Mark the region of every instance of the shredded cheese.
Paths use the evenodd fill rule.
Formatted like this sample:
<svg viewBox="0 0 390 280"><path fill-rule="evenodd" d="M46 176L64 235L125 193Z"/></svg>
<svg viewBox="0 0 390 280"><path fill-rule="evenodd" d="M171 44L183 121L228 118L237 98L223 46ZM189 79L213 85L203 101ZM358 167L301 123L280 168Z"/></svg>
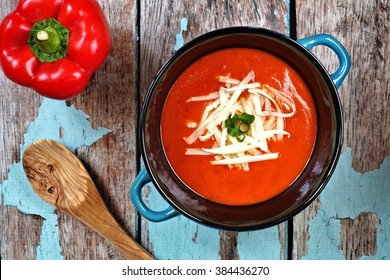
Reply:
<svg viewBox="0 0 390 280"><path fill-rule="evenodd" d="M224 159L211 161L211 164L216 165L236 164L246 164L252 162L262 161L266 160L277 159L278 157L278 153L267 153L269 154L253 155L247 155L237 158Z"/></svg>
<svg viewBox="0 0 390 280"><path fill-rule="evenodd" d="M251 70L242 81L226 76L216 76L217 80L223 83L217 91L204 95L191 97L187 102L208 101L203 112L199 123L189 122L194 130L189 136L183 139L190 145L198 140L202 142L214 139L215 143L212 148L187 148L186 155L214 155L213 165L226 165L232 168L233 166L249 171L249 163L267 160L276 160L280 154L269 150L268 142L281 140L285 136L290 137L290 133L285 130L285 119L293 116L297 111L292 96L296 91L286 70L284 83L281 90L255 82L255 73ZM235 115L240 115L244 113L254 116L254 120L241 139L236 138L229 134L225 124L225 120Z"/></svg>

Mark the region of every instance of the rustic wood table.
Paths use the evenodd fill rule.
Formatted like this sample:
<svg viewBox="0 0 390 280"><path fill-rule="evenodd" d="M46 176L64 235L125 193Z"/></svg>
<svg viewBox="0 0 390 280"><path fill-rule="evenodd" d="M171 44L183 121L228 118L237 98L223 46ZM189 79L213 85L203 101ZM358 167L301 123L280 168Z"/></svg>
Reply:
<svg viewBox="0 0 390 280"><path fill-rule="evenodd" d="M290 0L249 1L229 0L188 1L170 0L163 1L99 0L111 27L113 47L105 63L93 76L85 92L69 101L55 101L40 97L30 89L16 85L0 73L0 173L1 209L0 243L1 259L123 259L122 255L106 240L82 224L50 207L35 195L25 179L21 165L21 156L27 145L36 140L48 138L60 141L73 150L86 166L104 200L117 219L131 235L158 259L390 259L390 253L390 0L347 1L329 0L324 1ZM129 189L142 163L137 141L137 121L148 86L160 66L184 43L208 31L229 26L255 26L274 30L296 39L322 33L331 34L343 44L351 56L352 68L339 90L344 112L343 152L332 178L317 200L289 221L267 229L241 233L221 231L200 225L181 216L162 223L152 223L139 216L129 197ZM331 73L336 69L338 62L335 54L326 47L317 47L313 51ZM153 209L158 209L165 204L152 186L144 196ZM16 7L17 0L2 0L0 8L1 20Z"/></svg>

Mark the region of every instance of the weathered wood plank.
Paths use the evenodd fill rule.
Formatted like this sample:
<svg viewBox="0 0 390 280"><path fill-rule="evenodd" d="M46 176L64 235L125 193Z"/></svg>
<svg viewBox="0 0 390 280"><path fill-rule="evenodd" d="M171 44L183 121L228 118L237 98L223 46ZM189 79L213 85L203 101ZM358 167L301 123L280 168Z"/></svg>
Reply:
<svg viewBox="0 0 390 280"><path fill-rule="evenodd" d="M110 133L90 147L85 147L78 149L78 155L86 165L87 169L92 175L96 185L109 208L115 217L133 237L137 237L137 216L128 194L136 173L136 156L137 100L136 63L137 59L136 30L136 2L128 0L124 1L105 0L99 1L110 24L113 44L113 48L105 64L95 74L88 87L87 91L74 100L75 105L91 116L90 121L93 127L104 127L110 129ZM113 246L91 231L85 230L83 225L76 224L67 217L63 217L63 222L68 226L61 231L64 236L71 233L76 247L87 247L82 244L92 244L91 248L82 253L76 251L66 257L70 259L122 259L123 257ZM80 232L88 232L84 236Z"/></svg>
<svg viewBox="0 0 390 280"><path fill-rule="evenodd" d="M266 3L258 3L258 1L240 1L236 0L228 1L171 1L141 1L141 39L141 93L144 95L152 79L157 71L162 65L174 52L176 34L180 32L180 20L185 17L188 21L188 28L184 35L185 43L200 35L218 28L222 28L232 26L254 26L268 28L284 34L288 34L288 29L286 19L287 9L285 1L266 1Z"/></svg>
<svg viewBox="0 0 390 280"><path fill-rule="evenodd" d="M378 245L377 242L372 242L377 240L378 228L380 222L377 217L377 215L371 212L369 213L363 212L355 219L347 218L341 219L341 239L340 250L342 250L346 259L352 259L354 260L359 259L363 256L368 256L370 257L376 254Z"/></svg>
<svg viewBox="0 0 390 280"><path fill-rule="evenodd" d="M389 33L390 23L390 1L314 1L308 5L307 1L298 0L296 4L297 8L297 33L299 38L321 33L328 33L339 39L349 52L352 60L352 70L339 90L344 112L344 148L351 147L341 157L340 162L332 179L326 190L314 204L295 218L294 247L293 257L299 259L303 257L312 258L344 258L351 259L363 257L384 258L389 248L383 241L388 232L387 219L385 213L389 211L389 207L385 200L390 198L389 187L388 157L390 153L390 66L388 54L390 53ZM318 47L314 52L331 72L335 70L338 62L336 57L328 48ZM358 232L363 228L368 229L364 242L357 236L349 233ZM364 213L371 213L368 218L361 218ZM362 193L367 194L365 198L360 197ZM311 248L306 245L310 240ZM368 249L364 244L371 244ZM336 201L334 205L328 201ZM334 210L336 215L330 213ZM348 212L345 205L349 207ZM382 230L380 234L378 228Z"/></svg>
<svg viewBox="0 0 390 280"><path fill-rule="evenodd" d="M90 121L93 127L104 127L110 129L110 133L90 147L81 147L76 152L90 173L109 208L124 227L134 237L137 233L137 221L134 210L128 194L132 182L135 176L137 159L135 138L136 132L137 97L136 92L136 6L134 1L98 0L104 11L111 27L113 46L112 50L104 65L93 76L85 92L66 103L82 110L90 116ZM42 98L29 89L21 87L11 82L0 73L0 141L1 149L0 172L0 183L7 179L10 163L20 161L20 146L23 142L23 136L29 126L37 117ZM37 247L40 243L42 218L23 214L14 207L1 207L1 259L35 259L37 255ZM122 259L123 257L114 247L98 235L71 218L59 213L58 218L60 243L63 259ZM1 19L15 7L17 0L2 1L0 12ZM58 128L53 133L59 134Z"/></svg>
<svg viewBox="0 0 390 280"><path fill-rule="evenodd" d="M385 157L390 155L390 118L389 114L390 100L390 82L389 61L390 45L388 41L390 21L390 1L339 1L333 0L317 2L307 6L307 1L297 1L297 7L298 37L304 37L320 33L328 33L339 39L350 54L352 61L352 70L339 90L343 106L345 131L344 136L344 145L352 148L354 170L365 172L379 167ZM329 49L320 47L316 53L325 66L331 69L335 69L338 62L336 57Z"/></svg>
<svg viewBox="0 0 390 280"><path fill-rule="evenodd" d="M128 195L129 188L134 178L139 158L135 141L137 112L151 80L162 63L172 55L178 42L175 35L181 33L185 42L215 28L239 25L260 26L288 34L288 1L140 1L141 11L136 11L135 1L98 0L103 7L112 28L114 47L105 64L93 77L86 91L80 96L67 102L89 114L92 126L109 128L111 132L91 146L78 148L77 153L91 174L100 192L114 215L133 236L140 234L144 245L159 258L196 259L202 258L225 259L287 258L286 224L260 231L240 233L219 231L201 226L182 217L160 224L142 221L142 231L137 234L137 219ZM343 43L351 55L353 63L351 72L339 90L344 109L344 152L334 176L320 198L294 219L293 259L309 258L388 258L390 250L388 242L390 229L389 210L390 131L389 54L390 1L340 1L332 0L309 3L297 0L297 33L300 38L324 32L333 35ZM0 184L7 179L10 165L20 160L20 148L29 125L36 119L43 100L30 90L13 84L0 73ZM14 207L1 205L0 210L1 259L36 259L45 220L38 216L24 214ZM67 216L59 214L58 219L62 256L66 259L118 259L123 258L114 248L99 236ZM335 55L326 48L318 47L313 51L332 72L338 63ZM141 18L141 46L140 69L137 68L137 13ZM15 7L17 0L6 0L0 5L0 19ZM153 189L145 196L154 207L165 207ZM181 31L182 18L188 19L187 30ZM64 133L58 127L54 134Z"/></svg>
<svg viewBox="0 0 390 280"><path fill-rule="evenodd" d="M19 145L25 131L31 121L36 117L41 98L31 94L30 90L15 85L11 82L1 73L0 76L0 90L1 88L0 108L0 182L4 181L7 176L9 164L20 159L20 154ZM38 217L28 216L22 214L16 208L1 206L0 211L0 217L2 226L0 227L1 245L1 255L2 259L35 259L35 249L39 241L40 232L42 220ZM4 18L15 7L17 0L3 1L0 10L0 19ZM17 232L17 238L14 237Z"/></svg>
<svg viewBox="0 0 390 280"><path fill-rule="evenodd" d="M182 34L185 42L214 29L231 26L246 25L268 28L286 34L288 30L287 21L287 5L285 1L243 1L234 0L230 1L141 1L141 34L140 38L141 46L141 91L143 98L149 84L160 66L173 54L176 43L176 34ZM143 231L142 236L143 244L153 252L157 258L176 259L207 259L272 258L276 259L285 258L285 231L283 225L280 230L276 227L261 231L248 233L222 232L199 225L183 217L179 217L167 222L156 224L143 220L142 227ZM164 203L160 201L153 187L147 197L153 207L163 207ZM181 21L184 17L188 22L188 28L181 33ZM279 235L283 236L279 240Z"/></svg>
<svg viewBox="0 0 390 280"><path fill-rule="evenodd" d="M305 211L294 219L295 230L294 234L295 250L292 255L296 258L313 259L387 259L390 251L390 245L388 241L390 229L390 221L389 216L390 206L388 202L390 197L390 157L386 158L380 168L362 174L352 169L352 158L351 149L347 148L341 156L337 167L331 179L318 200Z"/></svg>

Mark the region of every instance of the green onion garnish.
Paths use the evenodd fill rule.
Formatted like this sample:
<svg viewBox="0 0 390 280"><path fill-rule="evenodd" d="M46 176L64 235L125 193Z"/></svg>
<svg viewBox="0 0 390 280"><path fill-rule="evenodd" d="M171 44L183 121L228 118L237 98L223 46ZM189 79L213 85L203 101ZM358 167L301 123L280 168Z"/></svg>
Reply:
<svg viewBox="0 0 390 280"><path fill-rule="evenodd" d="M245 138L245 133L249 132L250 128L250 124L254 122L255 118L253 115L243 112L240 116L236 114L232 117L229 117L229 118L225 120L225 125L227 129L227 131L231 136L236 137L239 142L242 142Z"/></svg>

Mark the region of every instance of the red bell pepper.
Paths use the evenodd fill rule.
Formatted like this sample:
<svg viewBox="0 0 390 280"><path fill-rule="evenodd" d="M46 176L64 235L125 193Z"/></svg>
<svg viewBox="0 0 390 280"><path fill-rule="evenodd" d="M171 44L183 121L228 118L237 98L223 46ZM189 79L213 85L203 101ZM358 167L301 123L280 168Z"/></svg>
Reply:
<svg viewBox="0 0 390 280"><path fill-rule="evenodd" d="M109 26L100 5L94 0L19 0L15 10L5 17L0 26L0 65L5 75L11 80L23 86L30 87L40 94L49 98L63 100L71 98L82 92L87 85L92 75L104 62L111 48L111 36Z"/></svg>

